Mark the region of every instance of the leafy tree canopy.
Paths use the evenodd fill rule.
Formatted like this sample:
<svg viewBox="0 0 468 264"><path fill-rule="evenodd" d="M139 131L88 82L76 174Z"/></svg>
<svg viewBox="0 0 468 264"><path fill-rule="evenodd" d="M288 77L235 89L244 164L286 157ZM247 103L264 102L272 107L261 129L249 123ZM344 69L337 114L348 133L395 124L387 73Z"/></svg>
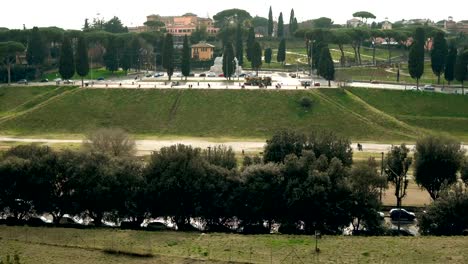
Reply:
<svg viewBox="0 0 468 264"><path fill-rule="evenodd" d="M358 17L364 19L375 19L376 17L375 15L367 11L361 11L353 13L353 17Z"/></svg>
<svg viewBox="0 0 468 264"><path fill-rule="evenodd" d="M228 25L232 23L242 23L246 20L249 20L253 17L247 11L240 9L227 9L229 10L224 10L220 12L213 16L213 18L215 22L215 26L221 28L223 28Z"/></svg>

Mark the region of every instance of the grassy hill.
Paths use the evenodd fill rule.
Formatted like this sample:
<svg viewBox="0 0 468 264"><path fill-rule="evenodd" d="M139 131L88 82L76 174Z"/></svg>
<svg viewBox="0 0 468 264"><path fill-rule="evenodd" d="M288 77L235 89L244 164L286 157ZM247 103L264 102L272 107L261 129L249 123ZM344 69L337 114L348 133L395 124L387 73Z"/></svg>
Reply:
<svg viewBox="0 0 468 264"><path fill-rule="evenodd" d="M14 88L0 88L0 133L21 136L65 134L82 134L99 127L121 127L139 136L233 137L242 138L266 138L279 129L296 129L305 132L316 129L328 129L356 140L387 141L415 140L418 136L428 133L447 133L468 142L468 96L367 89L321 89L292 91L260 90L140 90L118 89L93 89L42 87L16 87ZM305 109L299 104L302 97L309 97L313 101L311 109Z"/></svg>
<svg viewBox="0 0 468 264"><path fill-rule="evenodd" d="M468 240L464 237L360 237L324 236L318 243L320 255L314 254L315 240L310 236L266 235L205 234L197 233L128 231L107 229L83 229L11 227L0 226L0 256L10 254L18 253L23 263L48 263L55 264L68 263L164 263L272 263L465 263L468 259ZM108 254L119 251L123 254Z"/></svg>

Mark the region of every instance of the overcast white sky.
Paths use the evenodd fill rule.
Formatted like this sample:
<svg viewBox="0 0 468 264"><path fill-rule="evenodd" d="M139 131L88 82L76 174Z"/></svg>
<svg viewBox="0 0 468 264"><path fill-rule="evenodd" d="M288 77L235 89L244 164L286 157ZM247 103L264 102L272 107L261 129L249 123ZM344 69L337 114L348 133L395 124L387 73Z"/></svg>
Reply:
<svg viewBox="0 0 468 264"><path fill-rule="evenodd" d="M298 20L302 21L323 16L332 18L337 23L344 23L348 19L352 17L352 13L363 10L373 12L377 17L377 21L381 21L388 17L390 21L415 18L428 18L435 21L445 19L449 16L453 16L456 21L468 19L468 0L429 1L411 0L389 0L385 1L377 0L280 0L269 1L259 0L233 0L229 1L203 0L137 0L129 1L115 0L111 1L87 0L72 1L62 0L21 0L8 1L4 0L2 4L2 11L0 17L0 27L15 28L22 28L24 23L27 28L37 27L56 26L68 29L80 29L83 25L85 18L103 17L107 20L114 16L118 16L126 26L132 26L141 25L146 20L146 16L151 14L170 15L181 15L188 12L194 13L200 16L211 16L225 9L236 8L245 9L253 16L257 15L267 17L269 5L273 8L274 17L278 17L280 11L284 13L286 24L289 19L290 9L294 8Z"/></svg>

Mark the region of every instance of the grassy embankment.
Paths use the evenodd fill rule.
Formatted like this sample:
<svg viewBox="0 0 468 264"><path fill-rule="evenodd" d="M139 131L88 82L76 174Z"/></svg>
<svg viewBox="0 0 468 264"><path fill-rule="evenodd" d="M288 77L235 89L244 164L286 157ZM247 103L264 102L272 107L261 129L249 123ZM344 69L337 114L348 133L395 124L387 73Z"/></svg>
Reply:
<svg viewBox="0 0 468 264"><path fill-rule="evenodd" d="M399 143L403 141L414 142L419 136L429 133L439 133L451 135L463 141L468 141L468 96L367 89L326 89L293 91L205 90L158 90L88 89L45 87L2 87L0 91L0 133L19 136L41 136L55 137L59 135L72 136L81 135L99 127L121 127L140 137L154 137L161 136L258 139L266 138L279 129L295 129L305 132L318 129L327 129L355 140ZM309 97L314 102L311 109L303 109L299 102L302 97Z"/></svg>
<svg viewBox="0 0 468 264"><path fill-rule="evenodd" d="M245 236L241 235L131 231L96 229L86 230L55 228L0 227L0 256L17 252L21 257L22 263L46 263L55 264L68 263L184 263L465 263L468 259L468 240L463 237L356 237L326 236L319 240L320 255L314 254L315 241L309 236L265 235ZM128 255L116 255L105 252L124 252Z"/></svg>

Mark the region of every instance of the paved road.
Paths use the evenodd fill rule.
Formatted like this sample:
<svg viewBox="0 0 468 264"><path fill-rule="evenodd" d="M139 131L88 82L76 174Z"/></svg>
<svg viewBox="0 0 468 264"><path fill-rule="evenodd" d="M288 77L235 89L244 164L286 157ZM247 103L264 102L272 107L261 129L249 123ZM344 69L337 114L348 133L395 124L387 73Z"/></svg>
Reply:
<svg viewBox="0 0 468 264"><path fill-rule="evenodd" d="M202 139L192 138L186 138L188 139L160 140L137 140L136 142L138 153L141 155L145 155L165 147L177 144L191 145L195 147L204 148L210 147L218 145L223 145L232 147L234 151L239 152L243 150L246 152L257 152L262 151L266 141L230 141L222 142L210 141ZM55 144L66 143L73 143L78 144L82 143L82 140L72 139L40 139L26 138L4 137L0 137L0 142L14 142L37 143ZM392 144L365 143L361 143L364 152L374 152L372 153L386 152L391 148ZM356 152L357 150L357 142L351 145ZM414 145L407 145L410 149L414 149ZM463 145L463 146L468 152L468 145Z"/></svg>

